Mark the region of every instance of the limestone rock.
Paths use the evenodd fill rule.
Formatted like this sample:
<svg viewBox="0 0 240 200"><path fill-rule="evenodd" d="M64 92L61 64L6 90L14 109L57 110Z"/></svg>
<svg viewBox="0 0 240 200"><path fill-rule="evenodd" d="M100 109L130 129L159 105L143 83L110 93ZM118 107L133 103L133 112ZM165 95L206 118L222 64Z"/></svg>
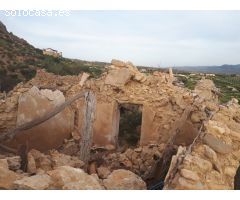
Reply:
<svg viewBox="0 0 240 200"><path fill-rule="evenodd" d="M205 172L210 171L212 168L212 163L207 160L203 159L198 156L187 155L184 160L184 162L187 166L191 165L189 166L193 165L197 166L199 169Z"/></svg>
<svg viewBox="0 0 240 200"><path fill-rule="evenodd" d="M181 169L180 173L184 178L189 179L195 181L199 181L200 179L196 172L194 172L190 170L185 169Z"/></svg>
<svg viewBox="0 0 240 200"><path fill-rule="evenodd" d="M30 152L29 150L28 157L30 158L30 162L29 164L31 168L30 170L34 170L35 172L35 165L37 170L38 169L41 168L42 170L47 171L52 169L52 164L51 160L49 156L45 155L37 150L33 149ZM33 158L34 160L34 161L32 160Z"/></svg>
<svg viewBox="0 0 240 200"><path fill-rule="evenodd" d="M48 172L53 181L53 187L57 189L76 189L74 188L81 189L102 189L102 187L97 179L94 177L85 173L82 169L78 169L68 166L63 166L59 167L54 170Z"/></svg>
<svg viewBox="0 0 240 200"><path fill-rule="evenodd" d="M15 156L11 157L8 157L6 158L8 163L9 169L15 171L20 169L21 165L21 160L20 156Z"/></svg>
<svg viewBox="0 0 240 200"><path fill-rule="evenodd" d="M209 158L209 159L213 161L217 161L217 155L215 151L208 146L206 145L204 145L204 152L205 156Z"/></svg>
<svg viewBox="0 0 240 200"><path fill-rule="evenodd" d="M33 174L37 172L37 169L35 160L32 154L30 153L28 153L27 157L28 157L27 172L31 174Z"/></svg>
<svg viewBox="0 0 240 200"><path fill-rule="evenodd" d="M227 185L221 184L211 183L207 185L207 189L210 190L231 190L232 188Z"/></svg>
<svg viewBox="0 0 240 200"><path fill-rule="evenodd" d="M147 81L146 80L146 79L145 75L139 72L135 72L134 79L135 80L141 82Z"/></svg>
<svg viewBox="0 0 240 200"><path fill-rule="evenodd" d="M84 72L81 77L81 79L79 83L80 86L82 87L90 75L89 74Z"/></svg>
<svg viewBox="0 0 240 200"><path fill-rule="evenodd" d="M225 128L223 123L222 125L222 123L217 121L209 120L209 121L206 127L207 127L208 132L209 132L213 135L217 135L215 136L219 135L220 136L224 134L227 130L225 129L226 127Z"/></svg>
<svg viewBox="0 0 240 200"><path fill-rule="evenodd" d="M146 183L138 176L130 171L121 169L120 169L112 172L107 178L103 180L103 183L106 188L111 190L115 189L119 190L123 189L128 190L135 190L146 189Z"/></svg>
<svg viewBox="0 0 240 200"><path fill-rule="evenodd" d="M191 121L194 123L198 123L205 119L206 119L207 116L206 116L205 112L193 112L191 115Z"/></svg>
<svg viewBox="0 0 240 200"><path fill-rule="evenodd" d="M48 189L50 186L52 182L50 176L49 176L45 174L43 175L36 175L29 177L25 177L21 179L14 182L14 188L17 189L22 190L26 189L33 190L41 190Z"/></svg>
<svg viewBox="0 0 240 200"><path fill-rule="evenodd" d="M99 177L102 179L106 179L111 172L110 171L107 167L102 167L102 166L98 168L97 167L97 172Z"/></svg>
<svg viewBox="0 0 240 200"><path fill-rule="evenodd" d="M194 183L193 183L188 179L181 177L178 180L178 181L177 185L175 189L188 190L203 190L207 188L200 182Z"/></svg>
<svg viewBox="0 0 240 200"><path fill-rule="evenodd" d="M52 162L52 165L54 168L62 166L69 166L73 167L80 168L84 166L84 162L80 160L76 157L75 156L71 156L59 153L56 151L52 151L50 154Z"/></svg>
<svg viewBox="0 0 240 200"><path fill-rule="evenodd" d="M8 169L8 163L7 159L0 159L0 167L2 167Z"/></svg>
<svg viewBox="0 0 240 200"><path fill-rule="evenodd" d="M232 147L230 145L226 144L221 140L217 138L210 134L206 134L203 139L203 142L209 146L214 150L219 153L224 154L225 154L229 153L233 151Z"/></svg>
<svg viewBox="0 0 240 200"><path fill-rule="evenodd" d="M7 167L6 162L2 161L0 164L0 189L12 189L13 187L13 185L14 181L18 179L19 177L19 175L12 171L8 169L8 165Z"/></svg>
<svg viewBox="0 0 240 200"><path fill-rule="evenodd" d="M117 67L125 67L126 65L127 64L122 61L116 59L112 59L111 64Z"/></svg>
<svg viewBox="0 0 240 200"><path fill-rule="evenodd" d="M121 68L123 69L110 70L105 80L105 84L115 86L123 86L130 80L132 76L132 72L129 70L125 68Z"/></svg>
<svg viewBox="0 0 240 200"><path fill-rule="evenodd" d="M236 176L236 172L237 170L233 167L229 167L229 166L224 169L224 174L225 174L233 178L234 178L235 174Z"/></svg>

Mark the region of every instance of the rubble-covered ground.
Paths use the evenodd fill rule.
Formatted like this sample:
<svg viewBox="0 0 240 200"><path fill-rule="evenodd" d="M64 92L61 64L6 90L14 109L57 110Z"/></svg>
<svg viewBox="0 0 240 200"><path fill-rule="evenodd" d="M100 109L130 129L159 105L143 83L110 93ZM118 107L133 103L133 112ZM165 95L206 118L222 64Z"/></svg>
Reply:
<svg viewBox="0 0 240 200"><path fill-rule="evenodd" d="M134 103L142 105L149 109L147 119L141 119L147 121L144 127L137 131L145 134L137 145L131 145L122 147L112 138L108 141L103 141L97 137L92 139L96 142L92 146L88 162L84 163L81 159L80 145L83 138L78 128L81 124L81 113L76 112L81 104L75 103L48 121L41 127L25 133L19 134L9 142L0 143L0 189L126 189L150 189L161 183L164 189L233 189L239 187L239 177L238 172L240 156L240 108L237 100L233 99L225 105L220 105L218 101L218 90L211 80L205 79L200 80L193 91L178 86L179 82L174 77L170 69L170 74L156 72L148 76L139 72L132 63L112 60L109 71L97 79L90 79L86 73L75 76L59 76L39 70L36 77L24 84L20 83L11 91L0 99L0 136L10 130L46 113L47 108L51 109L63 103L75 94L87 89L93 91L97 96L97 102L112 105L113 100L122 103ZM36 107L33 113L26 112L33 103ZM43 139L46 130L48 137ZM74 118L71 113L75 113ZM29 101L26 105L23 103ZM20 114L25 112L24 116ZM150 126L146 127L150 122Z"/></svg>

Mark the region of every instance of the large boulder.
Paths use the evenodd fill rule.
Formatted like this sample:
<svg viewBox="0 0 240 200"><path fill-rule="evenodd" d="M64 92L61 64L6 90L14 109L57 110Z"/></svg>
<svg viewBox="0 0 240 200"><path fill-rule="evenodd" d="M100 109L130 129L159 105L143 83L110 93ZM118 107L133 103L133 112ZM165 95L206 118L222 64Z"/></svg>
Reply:
<svg viewBox="0 0 240 200"><path fill-rule="evenodd" d="M14 188L17 189L22 190L26 189L33 190L41 190L48 189L50 186L52 182L52 181L49 175L44 174L42 175L36 175L29 177L25 177L21 179L14 182Z"/></svg>
<svg viewBox="0 0 240 200"><path fill-rule="evenodd" d="M14 184L14 180L15 181L20 178L19 175L12 171L8 169L8 164L6 159L1 159L0 164L0 189L12 189Z"/></svg>
<svg viewBox="0 0 240 200"><path fill-rule="evenodd" d="M146 183L138 176L132 172L127 170L121 169L120 169L112 172L107 178L103 180L103 183L106 188L106 189L113 190L137 190L146 189Z"/></svg>
<svg viewBox="0 0 240 200"><path fill-rule="evenodd" d="M110 70L107 76L106 75L105 84L115 86L123 86L131 79L132 75L133 75L131 71L126 68L120 68L122 69L118 69Z"/></svg>
<svg viewBox="0 0 240 200"><path fill-rule="evenodd" d="M233 150L231 145L225 143L220 139L210 134L206 134L203 139L203 142L209 146L215 151L222 154L227 154L232 152Z"/></svg>
<svg viewBox="0 0 240 200"><path fill-rule="evenodd" d="M62 166L60 167L59 167L54 170L48 172L53 181L53 187L56 189L79 189L83 190L90 189L103 189L99 182L99 180L94 176L89 175L85 173L82 169L79 169L68 166Z"/></svg>
<svg viewBox="0 0 240 200"><path fill-rule="evenodd" d="M109 68L113 70L110 70L105 80L105 84L107 84L115 86L122 86L126 84L131 78L136 81L141 82L141 83L146 81L147 78L146 78L145 74L141 73L137 68L138 67L134 66L131 62L124 62L119 60L113 59L111 62L112 65Z"/></svg>

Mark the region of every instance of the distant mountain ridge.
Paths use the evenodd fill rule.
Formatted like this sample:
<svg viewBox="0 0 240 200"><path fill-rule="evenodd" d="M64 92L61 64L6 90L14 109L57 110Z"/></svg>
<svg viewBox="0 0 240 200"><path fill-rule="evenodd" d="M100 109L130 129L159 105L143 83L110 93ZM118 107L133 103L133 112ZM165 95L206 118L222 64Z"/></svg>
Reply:
<svg viewBox="0 0 240 200"><path fill-rule="evenodd" d="M184 66L179 67L175 67L172 69L176 71L191 72L207 73L222 74L240 74L240 64L233 65L225 64L221 66L188 66L184 67Z"/></svg>

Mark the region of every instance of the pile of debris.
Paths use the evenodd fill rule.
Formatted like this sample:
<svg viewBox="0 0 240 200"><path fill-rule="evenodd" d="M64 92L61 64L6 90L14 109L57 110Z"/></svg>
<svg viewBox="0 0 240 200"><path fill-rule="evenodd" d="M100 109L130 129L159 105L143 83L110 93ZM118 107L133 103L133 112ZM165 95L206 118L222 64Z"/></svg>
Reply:
<svg viewBox="0 0 240 200"><path fill-rule="evenodd" d="M191 91L173 84L174 76L170 69L169 74L158 72L148 75L142 73L130 62L125 62L113 59L108 71L97 79L89 78L88 74L84 73L77 76L58 76L39 69L36 77L24 84L19 84L7 94L1 95L0 104L0 137L12 131L14 137L0 143L0 188L9 189L145 189L152 184L160 181L164 183L164 189L231 189L235 187L234 181L236 172L239 166L240 150L240 108L236 98L225 105L219 105L218 98L218 91L211 80L203 79L197 83L195 90ZM141 125L139 129L140 138L136 146L123 150L118 148L120 143L118 136L121 106L126 105L140 105L142 114ZM87 149L88 159L82 159L83 149ZM95 98L92 105L89 96L90 90ZM36 124L28 128L23 126L30 123ZM88 108L94 108L94 114L88 112ZM89 123L87 119L94 119L93 124ZM87 139L83 133L89 133ZM45 121L38 123L45 116ZM48 118L49 112L54 114Z"/></svg>
<svg viewBox="0 0 240 200"><path fill-rule="evenodd" d="M27 155L26 164L19 156L11 157L7 157L0 159L0 189L36 189L40 190L45 189L77 189L81 190L86 189L146 189L146 184L141 178L130 171L122 169L112 171L105 177L101 177L96 174L89 175L84 171L85 165L83 162L76 157L62 154L56 151L52 151L47 155L44 154L36 150L32 149ZM99 169L99 174L101 174L101 169ZM26 171L22 170L26 167Z"/></svg>

